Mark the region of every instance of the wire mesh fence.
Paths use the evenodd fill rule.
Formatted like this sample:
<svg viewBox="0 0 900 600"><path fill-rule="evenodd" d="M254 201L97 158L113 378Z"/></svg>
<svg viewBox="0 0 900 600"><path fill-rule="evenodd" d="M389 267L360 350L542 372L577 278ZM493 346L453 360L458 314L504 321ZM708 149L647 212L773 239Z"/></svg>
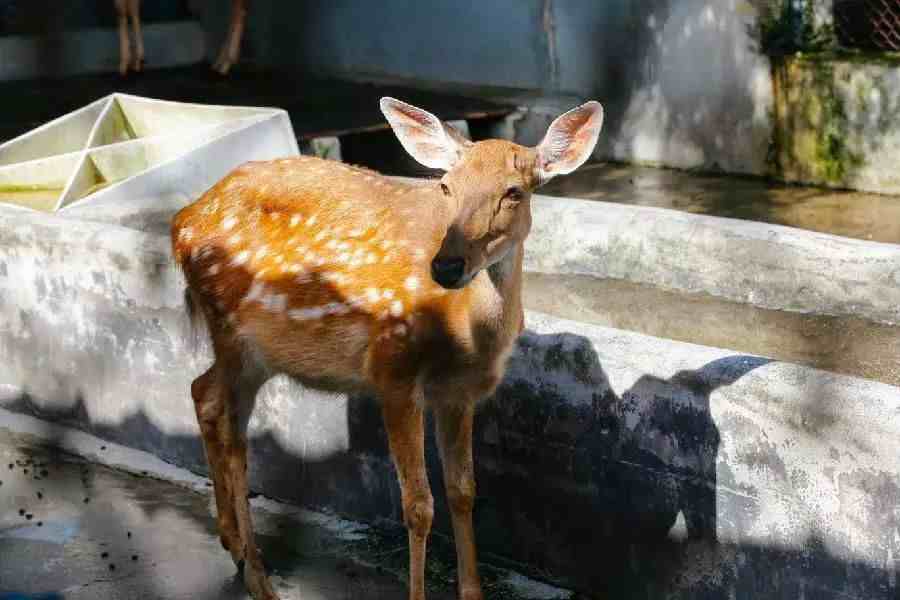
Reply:
<svg viewBox="0 0 900 600"><path fill-rule="evenodd" d="M900 0L834 0L834 26L838 44L847 48L888 51L900 51Z"/></svg>

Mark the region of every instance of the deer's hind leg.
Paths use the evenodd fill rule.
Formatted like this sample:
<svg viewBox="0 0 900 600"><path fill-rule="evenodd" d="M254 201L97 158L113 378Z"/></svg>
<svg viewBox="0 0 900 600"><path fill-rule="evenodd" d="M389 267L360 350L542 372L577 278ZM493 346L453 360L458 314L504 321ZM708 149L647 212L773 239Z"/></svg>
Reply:
<svg viewBox="0 0 900 600"><path fill-rule="evenodd" d="M256 394L264 379L252 369L243 364L238 351L223 353L221 340L215 340L217 359L214 365L193 383L192 390L199 423L213 478L217 506L219 532L223 544L230 552L235 563L243 573L244 583L255 600L277 600L266 574L253 530L248 497L249 491L247 480L247 426L254 404Z"/></svg>
<svg viewBox="0 0 900 600"><path fill-rule="evenodd" d="M433 520L433 499L427 475L424 454L424 411L421 402L417 402L416 391L411 386L382 393L382 410L390 448L400 485L403 513L408 531L409 559L409 600L425 600L425 569L427 541Z"/></svg>

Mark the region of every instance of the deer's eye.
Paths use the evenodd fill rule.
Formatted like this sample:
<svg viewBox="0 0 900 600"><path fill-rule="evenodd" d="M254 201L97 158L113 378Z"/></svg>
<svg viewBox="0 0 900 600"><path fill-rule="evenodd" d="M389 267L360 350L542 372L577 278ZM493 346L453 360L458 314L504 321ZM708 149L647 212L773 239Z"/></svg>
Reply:
<svg viewBox="0 0 900 600"><path fill-rule="evenodd" d="M522 189L518 187L511 187L505 192L504 199L505 199L517 202L521 200L524 196L524 193Z"/></svg>
<svg viewBox="0 0 900 600"><path fill-rule="evenodd" d="M500 202L500 208L513 209L519 204L524 197L524 193L521 188L515 187L510 187L505 193Z"/></svg>

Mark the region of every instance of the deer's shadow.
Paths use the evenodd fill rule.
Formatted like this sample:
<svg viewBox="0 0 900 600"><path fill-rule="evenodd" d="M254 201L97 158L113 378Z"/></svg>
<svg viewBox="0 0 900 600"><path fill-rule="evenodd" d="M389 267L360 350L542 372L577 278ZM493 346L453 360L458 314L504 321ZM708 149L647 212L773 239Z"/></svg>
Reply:
<svg viewBox="0 0 900 600"><path fill-rule="evenodd" d="M543 335L528 331L520 338L506 378L497 393L483 408L476 430L476 459L480 494L476 514L484 547L513 549L517 559L543 565L550 571L592 573L597 582L624 581L623 571L635 571L634 563L668 545L688 541L715 547L717 540L717 462L721 437L710 407L713 391L734 383L754 369L769 363L769 359L740 355L715 359L696 369L679 370L667 378L644 373L617 394L590 339L569 332ZM615 366L617 382L627 381L630 367ZM535 539L543 539L544 547L534 544Z"/></svg>

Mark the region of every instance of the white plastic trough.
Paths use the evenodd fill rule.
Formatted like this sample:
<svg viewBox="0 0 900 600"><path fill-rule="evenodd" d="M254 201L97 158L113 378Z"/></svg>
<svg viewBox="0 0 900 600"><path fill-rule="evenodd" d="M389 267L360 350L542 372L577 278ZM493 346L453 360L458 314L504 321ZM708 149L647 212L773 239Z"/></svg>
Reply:
<svg viewBox="0 0 900 600"><path fill-rule="evenodd" d="M55 212L86 203L107 202L123 203L137 195L165 195L172 192L171 170L164 167L180 166L180 180L196 194L198 185L210 185L242 161L300 155L287 111L271 108L219 106L164 101L118 93L114 93L0 145L0 203L38 211Z"/></svg>

